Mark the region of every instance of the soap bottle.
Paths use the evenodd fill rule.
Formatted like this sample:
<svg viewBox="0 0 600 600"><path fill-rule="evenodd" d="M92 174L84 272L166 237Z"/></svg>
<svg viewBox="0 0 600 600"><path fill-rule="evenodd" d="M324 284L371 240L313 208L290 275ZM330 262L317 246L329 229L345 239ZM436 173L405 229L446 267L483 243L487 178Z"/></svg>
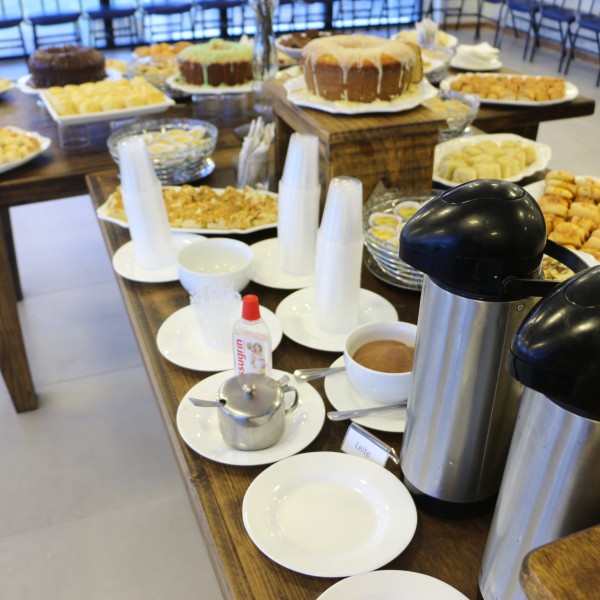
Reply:
<svg viewBox="0 0 600 600"><path fill-rule="evenodd" d="M233 326L233 341L234 369L237 375L248 373L258 373L270 376L272 371L272 356L271 337L268 327L261 317L258 297L254 295L244 295L242 302L242 316Z"/></svg>

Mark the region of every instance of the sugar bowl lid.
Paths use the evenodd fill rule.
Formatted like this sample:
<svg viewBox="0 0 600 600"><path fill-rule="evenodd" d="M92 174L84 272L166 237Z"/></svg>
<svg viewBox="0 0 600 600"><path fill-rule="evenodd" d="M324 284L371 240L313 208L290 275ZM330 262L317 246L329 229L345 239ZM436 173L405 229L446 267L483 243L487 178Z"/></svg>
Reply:
<svg viewBox="0 0 600 600"><path fill-rule="evenodd" d="M219 389L218 398L224 404L222 408L225 412L240 420L250 420L273 414L281 405L283 401L282 381L277 381L265 375L254 373L237 375L226 380Z"/></svg>

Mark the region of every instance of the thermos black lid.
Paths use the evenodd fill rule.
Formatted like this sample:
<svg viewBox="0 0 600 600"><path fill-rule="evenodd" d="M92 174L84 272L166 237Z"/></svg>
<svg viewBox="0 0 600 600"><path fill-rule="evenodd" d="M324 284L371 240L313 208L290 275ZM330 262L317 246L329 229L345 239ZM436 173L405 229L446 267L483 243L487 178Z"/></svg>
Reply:
<svg viewBox="0 0 600 600"><path fill-rule="evenodd" d="M518 185L500 180L475 180L447 191L429 202L406 223L400 235L400 259L427 274L441 284L459 293L472 294L502 298L502 282L506 277L527 278L538 277L546 240L545 222L541 209L531 195Z"/></svg>
<svg viewBox="0 0 600 600"><path fill-rule="evenodd" d="M547 296L538 303L521 324L512 343L508 358L508 370L515 378L526 386L543 394L574 412L600 421L600 265L577 274L559 285Z"/></svg>

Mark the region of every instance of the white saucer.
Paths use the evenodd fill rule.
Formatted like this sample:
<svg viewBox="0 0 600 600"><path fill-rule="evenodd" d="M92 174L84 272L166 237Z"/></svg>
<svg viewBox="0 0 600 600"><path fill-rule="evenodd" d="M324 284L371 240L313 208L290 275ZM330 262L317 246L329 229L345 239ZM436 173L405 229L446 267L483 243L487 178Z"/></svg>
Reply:
<svg viewBox="0 0 600 600"><path fill-rule="evenodd" d="M308 287L314 285L314 275L302 276L293 276L280 272L279 267L278 238L275 237L258 242L251 246L254 255L251 278L255 282L270 288L283 289L298 289Z"/></svg>
<svg viewBox="0 0 600 600"><path fill-rule="evenodd" d="M408 571L380 570L349 577L339 581L319 596L317 600L368 600L392 598L403 598L414 600L467 600L466 596L448 584L436 578L420 573ZM399 596L395 594L398 590L402 590Z"/></svg>
<svg viewBox="0 0 600 600"><path fill-rule="evenodd" d="M201 371L220 371L233 368L233 354L231 350L222 350L209 347L205 342L201 329L192 306L187 306L174 313L164 321L158 331L156 340L159 351L169 361L184 368ZM274 313L261 305L260 309L261 315L270 330L273 350L280 344L283 335L280 323Z"/></svg>
<svg viewBox="0 0 600 600"><path fill-rule="evenodd" d="M338 372L325 378L324 383L326 396L336 410L353 410L378 406L383 406L363 397L351 384L345 372ZM407 415L406 406L379 414L374 414L351 419L355 422L367 428L386 432L403 433L406 425ZM343 356L336 359L330 367L344 366Z"/></svg>
<svg viewBox="0 0 600 600"><path fill-rule="evenodd" d="M495 71L499 70L502 66L502 62L497 59L492 60L487 66L483 66L475 67L469 66L468 62L464 62L459 59L456 55L451 58L450 62L450 66L454 68L467 71L482 72Z"/></svg>
<svg viewBox="0 0 600 600"><path fill-rule="evenodd" d="M343 352L346 334L334 334L324 331L317 327L314 318L314 287L309 287L294 292L285 298L277 307L276 314L282 325L284 334L294 341L304 346L319 350L335 352ZM365 289L361 289L359 299L359 325L370 322L397 321L398 317L397 311L389 301L375 293Z"/></svg>
<svg viewBox="0 0 600 600"><path fill-rule="evenodd" d="M122 277L134 281L148 283L158 283L174 281L178 281L178 275L177 266L175 262L171 265L160 269L152 270L144 269L137 264L135 255L133 242L129 241L118 249L113 256L112 262L114 270ZM194 234L172 233L173 244L176 252L186 245L205 238Z"/></svg>
<svg viewBox="0 0 600 600"><path fill-rule="evenodd" d="M199 408L191 404L188 399L190 396L198 398L215 399L219 387L224 381L233 376L233 370L217 373L203 380L190 389L183 398L178 408L176 419L178 431L187 445L198 454L220 463L238 466L252 466L270 464L291 456L306 448L317 436L321 430L325 420L325 409L323 401L318 392L307 382L295 382L291 384L298 390L299 398L297 408L285 416L284 431L280 440L273 446L264 450L242 451L229 446L224 442L219 429L217 408ZM283 371L273 370L273 378L278 379L287 373ZM294 382L294 377L290 375L290 380Z"/></svg>

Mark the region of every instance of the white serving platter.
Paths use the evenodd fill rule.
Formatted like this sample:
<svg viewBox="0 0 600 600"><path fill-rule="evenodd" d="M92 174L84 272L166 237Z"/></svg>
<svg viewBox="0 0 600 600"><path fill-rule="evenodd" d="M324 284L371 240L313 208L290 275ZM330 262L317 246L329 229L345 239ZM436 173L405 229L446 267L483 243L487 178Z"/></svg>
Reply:
<svg viewBox="0 0 600 600"><path fill-rule="evenodd" d="M38 132L27 131L17 127L12 126L8 126L7 129L10 129L18 133L37 139L40 144L38 150L16 161L3 164L0 164L0 173L3 173L18 167L29 162L44 152L50 147L51 143L50 139L37 133Z"/></svg>
<svg viewBox="0 0 600 600"><path fill-rule="evenodd" d="M268 229L275 228L278 222L274 222L244 229L212 229L192 228L170 227L173 232L179 232L221 235L232 234L248 234ZM110 222L128 229L128 221L116 217L109 214L108 209L109 199L96 209L97 215L99 219ZM222 194L225 190L222 188L212 188L218 194ZM274 197L279 195L266 191L259 192ZM176 189L181 186L164 186L163 189Z"/></svg>
<svg viewBox="0 0 600 600"><path fill-rule="evenodd" d="M578 88L570 82L566 80L565 85L565 97L556 100L538 101L511 100L493 99L488 99L478 96L482 104L510 106L526 106L535 107L559 104L573 100L578 96ZM492 73L478 71L473 73L454 75L443 80L440 84L440 89L445 90L450 90L453 82L460 77L471 76L483 76L492 78L507 77L521 78L525 75L516 75ZM529 77L537 77L535 76L526 76Z"/></svg>
<svg viewBox="0 0 600 600"><path fill-rule="evenodd" d="M166 81L169 86L179 91L194 95L213 95L236 94L246 93L252 91L252 82L247 82L243 84L232 86L222 85L218 86L204 85L195 85L187 83L179 73L169 76Z"/></svg>
<svg viewBox="0 0 600 600"><path fill-rule="evenodd" d="M440 177L437 173L440 161L450 152L461 149L469 145L475 144L487 140L499 143L506 140L520 141L524 145L530 145L536 148L537 159L523 170L512 176L505 178L506 181L517 182L541 170L546 168L551 158L551 149L548 145L533 141L514 134L486 134L452 139L436 145L434 153L433 180L446 186L453 187L460 184L453 181Z"/></svg>
<svg viewBox="0 0 600 600"><path fill-rule="evenodd" d="M315 109L334 114L355 115L360 114L395 113L413 109L423 102L436 96L438 92L436 88L424 78L419 84L414 84L411 89L400 96L389 101L379 100L369 103L338 101L329 101L309 91L306 85L303 74L289 79L284 84L288 99L296 105Z"/></svg>
<svg viewBox="0 0 600 600"><path fill-rule="evenodd" d="M40 96L52 118L57 124L65 126L74 125L81 125L106 121L112 121L128 119L163 112L175 104L174 100L163 94L163 101L147 105L116 110L70 115L59 115L54 108L49 100L47 92L42 92Z"/></svg>

